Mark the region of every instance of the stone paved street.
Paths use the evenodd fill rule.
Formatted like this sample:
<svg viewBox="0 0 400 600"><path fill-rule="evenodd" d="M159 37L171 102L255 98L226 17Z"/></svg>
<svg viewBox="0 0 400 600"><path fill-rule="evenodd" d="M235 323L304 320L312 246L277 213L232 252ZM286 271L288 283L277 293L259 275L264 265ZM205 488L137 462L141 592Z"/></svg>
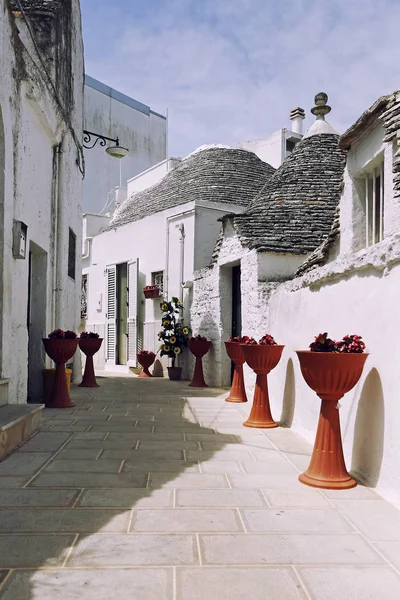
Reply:
<svg viewBox="0 0 400 600"><path fill-rule="evenodd" d="M72 388L75 409L45 410L42 430L0 465L0 600L134 600L302 600L398 600L400 596L400 512L370 490L360 486L350 491L337 492L313 490L298 483L297 476L307 465L312 448L288 429L253 430L242 427L251 405L224 403L226 391L189 389L187 383L156 379L146 380L133 377L99 377L99 389Z"/></svg>

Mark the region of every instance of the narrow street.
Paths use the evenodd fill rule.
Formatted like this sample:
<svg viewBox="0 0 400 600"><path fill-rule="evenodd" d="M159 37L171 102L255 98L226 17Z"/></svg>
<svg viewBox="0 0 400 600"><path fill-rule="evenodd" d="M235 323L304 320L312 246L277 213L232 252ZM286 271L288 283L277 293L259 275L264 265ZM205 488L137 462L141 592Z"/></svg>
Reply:
<svg viewBox="0 0 400 600"><path fill-rule="evenodd" d="M242 427L251 405L225 403L226 390L188 388L187 382L114 376L97 378L101 386L96 389L72 387L75 409L45 410L41 430L0 465L0 600L134 600L244 600L338 600L398 600L400 594L400 512L370 490L361 486L349 491L333 492L308 488L298 482L298 475L307 465L312 448L288 429L254 430Z"/></svg>

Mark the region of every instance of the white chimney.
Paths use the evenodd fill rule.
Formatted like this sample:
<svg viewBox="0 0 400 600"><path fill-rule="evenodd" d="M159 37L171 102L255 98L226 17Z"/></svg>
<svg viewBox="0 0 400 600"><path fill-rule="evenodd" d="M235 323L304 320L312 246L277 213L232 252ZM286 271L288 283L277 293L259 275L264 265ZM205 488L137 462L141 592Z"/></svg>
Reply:
<svg viewBox="0 0 400 600"><path fill-rule="evenodd" d="M303 121L305 118L305 112L303 108L297 107L290 112L290 118L292 122L292 131L301 135L303 135Z"/></svg>

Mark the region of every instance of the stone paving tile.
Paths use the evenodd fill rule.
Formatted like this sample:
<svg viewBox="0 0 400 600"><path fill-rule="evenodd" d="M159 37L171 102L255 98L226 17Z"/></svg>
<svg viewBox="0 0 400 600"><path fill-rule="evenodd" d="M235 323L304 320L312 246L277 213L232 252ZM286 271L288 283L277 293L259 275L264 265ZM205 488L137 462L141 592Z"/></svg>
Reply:
<svg viewBox="0 0 400 600"><path fill-rule="evenodd" d="M329 503L319 491L304 486L304 489L286 490L275 490L263 489L261 490L268 502L273 507L306 507L310 508L317 507L324 507L329 506Z"/></svg>
<svg viewBox="0 0 400 600"><path fill-rule="evenodd" d="M207 598L214 598L220 600L302 600L306 597L295 574L291 569L286 567L278 568L269 567L265 568L256 567L238 568L188 568L177 568L177 600L203 600Z"/></svg>
<svg viewBox="0 0 400 600"><path fill-rule="evenodd" d="M241 511L246 528L250 532L295 533L299 532L310 533L350 533L355 531L344 518L339 515L335 510L318 508L318 509L309 508L305 509L286 508L282 509L271 508L269 509L250 509Z"/></svg>
<svg viewBox="0 0 400 600"><path fill-rule="evenodd" d="M137 461L143 461L180 460L184 460L184 452L180 450L165 450L164 452L161 450L141 450L139 446L138 450L131 449L127 450L122 450L114 449L110 450L106 449L101 453L101 460L113 458L124 458L132 462Z"/></svg>
<svg viewBox="0 0 400 600"><path fill-rule="evenodd" d="M87 448L72 448L68 446L57 454L57 459L61 459L87 460L95 460L101 452L101 449L95 448L91 449Z"/></svg>
<svg viewBox="0 0 400 600"><path fill-rule="evenodd" d="M78 541L67 563L68 566L91 567L116 566L120 567L135 566L190 565L199 564L199 558L197 548L196 537L191 534L166 534L162 535L152 534L109 535L103 534L101 535L93 535Z"/></svg>
<svg viewBox="0 0 400 600"><path fill-rule="evenodd" d="M203 490L197 490L183 489L176 492L176 505L179 507L238 507L255 506L259 507L266 506L262 496L258 490L211 489Z"/></svg>
<svg viewBox="0 0 400 600"><path fill-rule="evenodd" d="M173 506L173 490L151 490L143 488L130 489L122 488L117 489L92 489L84 491L78 502L77 506L89 507L142 508L152 507L163 508L169 508Z"/></svg>
<svg viewBox="0 0 400 600"><path fill-rule="evenodd" d="M300 471L298 472L303 472L308 468L310 461L310 456L306 454L288 453L284 453L285 457ZM339 491L344 492L344 489Z"/></svg>
<svg viewBox="0 0 400 600"><path fill-rule="evenodd" d="M244 531L236 511L229 509L213 509L179 508L177 509L145 509L133 511L133 518L130 530L132 532L160 532L164 533L185 532L233 532Z"/></svg>
<svg viewBox="0 0 400 600"><path fill-rule="evenodd" d="M26 534L22 535L0 535L0 568L37 568L45 566L61 566L65 560L67 551L73 544L75 537L74 535L33 535Z"/></svg>
<svg viewBox="0 0 400 600"><path fill-rule="evenodd" d="M332 500L345 500L349 499L360 500L381 500L380 496L377 495L372 489L365 487L361 485L357 485L356 487L346 490L330 490L322 489L321 492L323 495Z"/></svg>
<svg viewBox="0 0 400 600"><path fill-rule="evenodd" d="M143 460L135 462L129 461L125 461L121 472L134 472L163 473L200 473L200 470L198 462L185 461L181 460L159 461L155 460L151 461L141 461Z"/></svg>
<svg viewBox="0 0 400 600"><path fill-rule="evenodd" d="M356 534L329 535L293 534L216 534L212 535L202 534L200 538L200 546L204 563L217 565L274 564L332 565L337 564L382 564L383 560L362 537Z"/></svg>
<svg viewBox="0 0 400 600"><path fill-rule="evenodd" d="M255 488L278 489L295 488L302 489L303 485L298 481L297 477L290 474L282 474L268 473L264 475L254 474L233 474L228 476L231 484L233 488Z"/></svg>
<svg viewBox="0 0 400 600"><path fill-rule="evenodd" d="M199 445L198 442L193 441L157 441L145 440L140 442L139 446L140 450L150 450L153 452L156 450L164 451L171 450L184 450L186 451L199 449ZM221 443L221 447L223 446Z"/></svg>
<svg viewBox="0 0 400 600"><path fill-rule="evenodd" d="M179 441L185 442L183 433L173 433L163 432L158 434L154 433L150 433L142 432L144 433L133 434L135 439L142 441L162 442ZM115 433L111 432L107 438L108 441L128 441L132 439L132 434L120 433Z"/></svg>
<svg viewBox="0 0 400 600"><path fill-rule="evenodd" d="M209 442L213 442L217 444L220 443L224 444L227 443L234 443L239 444L238 440L237 440L236 436L232 435L223 435L216 433L205 433L200 432L196 433L189 433L185 434L187 440L190 441Z"/></svg>
<svg viewBox="0 0 400 600"><path fill-rule="evenodd" d="M53 461L42 471L43 473L52 472L60 473L61 472L68 472L72 473L76 472L95 473L118 473L121 466L122 460L86 460L82 459L80 460L58 459Z"/></svg>
<svg viewBox="0 0 400 600"><path fill-rule="evenodd" d="M210 461L200 462L200 468L202 473L214 474L223 473L243 473L243 470L238 462L231 461L215 460L214 462Z"/></svg>
<svg viewBox="0 0 400 600"><path fill-rule="evenodd" d="M295 467L286 461L278 454L277 456L282 460L258 461L257 462L251 461L241 461L242 466L245 472L251 474L279 474L290 474L294 477L298 477L298 472Z"/></svg>
<svg viewBox="0 0 400 600"><path fill-rule="evenodd" d="M19 488L26 484L32 476L9 476L1 475L0 480L0 489L11 488Z"/></svg>
<svg viewBox="0 0 400 600"><path fill-rule="evenodd" d="M117 474L101 473L44 473L38 475L29 485L29 487L78 488L105 488L109 487L113 488L122 487L136 487L141 488L146 487L148 475L145 473L121 473Z"/></svg>
<svg viewBox="0 0 400 600"><path fill-rule="evenodd" d="M133 449L136 447L139 440L132 436L132 439L130 441L126 440L108 440L108 438L104 440L82 440L73 438L72 440L68 442L66 448L83 449L96 449L99 451L103 449Z"/></svg>
<svg viewBox="0 0 400 600"><path fill-rule="evenodd" d="M85 532L96 533L104 531L121 533L127 531L130 515L129 511L123 512L106 509L65 509L50 510L46 509L20 509L1 509L0 514L0 533L76 533Z"/></svg>
<svg viewBox="0 0 400 600"><path fill-rule="evenodd" d="M252 457L250 453L245 451L241 447L238 451L232 450L225 450L223 447L219 450L213 450L215 451L207 450L188 450L186 453L186 457L188 460L209 461L213 460L216 461L220 460L223 461L232 461L236 462L245 461L251 461Z"/></svg>
<svg viewBox="0 0 400 600"><path fill-rule="evenodd" d="M27 488L23 489L12 489L0 490L0 507L3 508L7 507L11 508L22 507L64 507L71 506L74 502L78 495L78 490L35 490Z"/></svg>
<svg viewBox="0 0 400 600"><path fill-rule="evenodd" d="M389 567L366 568L353 566L349 567L332 568L328 567L320 568L300 568L299 573L313 599L334 600L341 598L348 600L398 600L400 596L400 577Z"/></svg>
<svg viewBox="0 0 400 600"><path fill-rule="evenodd" d="M360 532L366 536L369 540L376 541L398 541L400 538L400 511L394 507L382 500L375 501L371 500L366 501L354 500L333 500L334 503L338 510L350 520Z"/></svg>
<svg viewBox="0 0 400 600"><path fill-rule="evenodd" d="M33 474L41 468L44 465L46 461L50 459L52 455L50 452L36 452L34 453L14 453L0 464L0 477L3 475L12 475Z"/></svg>
<svg viewBox="0 0 400 600"><path fill-rule="evenodd" d="M390 561L395 568L400 571L400 541L396 542L380 542L373 544L376 549L389 561Z"/></svg>
<svg viewBox="0 0 400 600"><path fill-rule="evenodd" d="M69 569L45 571L39 571L34 574L30 571L19 571L12 573L1 593L1 600L53 600L57 598L64 600L76 600L80 597L84 600L104 600L108 599L129 600L137 598L148 600L173 600L172 569L159 568L157 569L96 569L74 570Z"/></svg>
<svg viewBox="0 0 400 600"><path fill-rule="evenodd" d="M79 432L75 433L72 439L73 440L100 440L104 439L105 435L105 433L101 432L87 431L89 432Z"/></svg>
<svg viewBox="0 0 400 600"><path fill-rule="evenodd" d="M164 487L168 488L195 489L201 489L208 488L212 489L221 488L229 488L226 477L222 475L194 474L188 473L190 474L183 474L172 478L171 475L165 474L151 474L149 479L148 488L156 488Z"/></svg>
<svg viewBox="0 0 400 600"><path fill-rule="evenodd" d="M71 432L69 433L78 432L84 432L90 427L90 423L83 425L51 425L51 421L43 427L41 427L41 431L58 432Z"/></svg>

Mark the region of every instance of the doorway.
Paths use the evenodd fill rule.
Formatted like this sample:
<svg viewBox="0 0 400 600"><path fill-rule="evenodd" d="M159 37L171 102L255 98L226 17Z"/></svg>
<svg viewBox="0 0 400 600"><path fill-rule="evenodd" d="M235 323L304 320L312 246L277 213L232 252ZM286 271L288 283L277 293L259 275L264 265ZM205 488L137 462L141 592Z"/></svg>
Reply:
<svg viewBox="0 0 400 600"><path fill-rule="evenodd" d="M47 253L34 243L30 242L29 254L28 277L27 327L28 335L28 393L27 402L40 403L43 398L43 392L42 371L45 366L45 353L42 341L46 336L47 277Z"/></svg>
<svg viewBox="0 0 400 600"><path fill-rule="evenodd" d="M231 335L232 337L241 336L242 332L242 317L241 290L241 269L240 264L236 266L232 267L232 310ZM234 364L235 363L231 362L231 381L233 380L234 368Z"/></svg>
<svg viewBox="0 0 400 600"><path fill-rule="evenodd" d="M116 364L123 365L127 365L127 316L128 298L127 275L127 263L123 263L116 266L117 272L117 347Z"/></svg>

